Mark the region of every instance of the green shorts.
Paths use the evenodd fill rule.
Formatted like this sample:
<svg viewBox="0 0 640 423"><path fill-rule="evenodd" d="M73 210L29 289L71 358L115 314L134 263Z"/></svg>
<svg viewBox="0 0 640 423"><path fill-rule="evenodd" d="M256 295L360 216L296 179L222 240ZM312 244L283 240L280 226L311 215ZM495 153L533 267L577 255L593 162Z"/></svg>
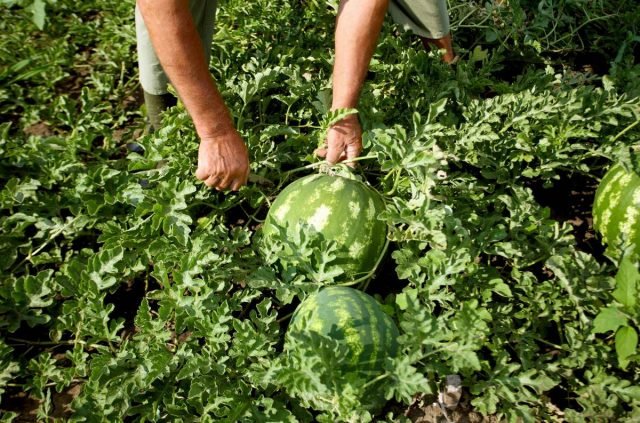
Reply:
<svg viewBox="0 0 640 423"><path fill-rule="evenodd" d="M395 21L406 29L411 31L420 36L431 38L441 38L449 33L449 20L446 0L390 0L389 11ZM136 28L140 81L143 88L149 94L159 95L167 93L167 89L169 81L156 55L140 12L136 5ZM213 33L217 0L190 0L190 9L204 48L205 57L208 63Z"/></svg>
<svg viewBox="0 0 640 423"><path fill-rule="evenodd" d="M447 7L447 0L391 0L389 4L389 11L395 22L407 29L420 36L433 39L441 38L448 34L450 30L449 23L449 17Z"/></svg>
<svg viewBox="0 0 640 423"><path fill-rule="evenodd" d="M140 81L143 88L148 94L161 95L167 93L167 91L169 81L152 46L150 38L139 9L136 4L135 15L137 46L140 77ZM189 4L191 13L200 36L203 47L206 60L208 62L210 54L210 48L214 31L214 26L217 0L190 0Z"/></svg>

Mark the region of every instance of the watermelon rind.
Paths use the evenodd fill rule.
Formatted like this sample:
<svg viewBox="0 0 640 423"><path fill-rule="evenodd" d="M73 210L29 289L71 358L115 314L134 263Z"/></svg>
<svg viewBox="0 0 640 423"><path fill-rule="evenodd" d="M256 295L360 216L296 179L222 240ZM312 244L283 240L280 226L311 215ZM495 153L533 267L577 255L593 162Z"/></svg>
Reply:
<svg viewBox="0 0 640 423"><path fill-rule="evenodd" d="M386 357L395 357L398 351L397 339L399 332L391 317L386 314L374 298L363 292L349 287L339 286L329 286L306 298L299 306L293 316L288 330L288 334L299 332L312 332L338 341L348 347L349 353L349 359L340 365L341 371L348 372L354 371L375 374L380 372L383 368Z"/></svg>
<svg viewBox="0 0 640 423"><path fill-rule="evenodd" d="M607 245L607 252L614 258L619 258L624 250L629 249L636 253L640 253L640 176L620 164L616 164L607 172L601 181L596 192L593 209L593 218L594 228L601 234L603 242Z"/></svg>
<svg viewBox="0 0 640 423"><path fill-rule="evenodd" d="M262 229L263 239L277 242L284 229L287 239L294 239L293 233L304 231L313 231L326 241L335 243L337 258L335 262L344 272L339 281L353 280L371 274L385 250L387 239L387 224L376 217L385 209L383 200L377 192L362 181L341 176L322 174L314 174L300 178L289 185L280 193L271 206Z"/></svg>

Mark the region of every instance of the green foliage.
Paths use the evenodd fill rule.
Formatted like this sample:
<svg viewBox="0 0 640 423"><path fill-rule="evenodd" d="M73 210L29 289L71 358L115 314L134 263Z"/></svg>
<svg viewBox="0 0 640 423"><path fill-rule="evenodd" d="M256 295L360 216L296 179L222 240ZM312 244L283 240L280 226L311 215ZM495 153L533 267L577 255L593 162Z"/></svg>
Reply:
<svg viewBox="0 0 640 423"><path fill-rule="evenodd" d="M615 336L615 347L619 366L625 370L632 361L638 362L640 356L638 348L638 330L640 326L639 318L640 314L640 274L637 261L627 255L621 259L618 271L615 278L616 287L612 294L615 303L600 310L594 321L593 333L604 333L613 332Z"/></svg>
<svg viewBox="0 0 640 423"><path fill-rule="evenodd" d="M217 193L194 179L197 138L182 105L167 112L163 130L148 134L140 111L134 49L133 1L2 1L0 41L0 398L0 420L10 421L23 411L11 408L20 392L38 401L40 421L57 415L54 399L79 386L64 418L73 421L333 421L400 420L396 407L383 408L386 400L409 405L417 393L435 394L445 374L460 373L476 410L512 421L553 421L592 420L632 421L640 412L638 348L638 268L634 258L623 261L618 269L576 237L567 210L545 197L545 189L579 176L583 186L595 185L609 159L628 158L640 139L640 88L638 6L633 0L601 2L512 0L503 5L451 0L452 28L461 59L454 68L441 63L435 52L424 53L417 39L386 22L358 105L366 152L357 171L384 195L387 206L379 218L391 226L392 256L372 286L383 286L384 304L401 329L401 355L387 359L381 380L337 380L329 356L281 352L289 316L300 300L340 276L333 246L305 230L290 240L296 248L260 247L253 236L281 187L315 165L311 154L331 122L353 110L329 111L335 2L227 1L220 8L210 67L251 153L252 182L238 193ZM367 411L359 399L367 383L385 386L379 410ZM339 350L325 339L300 338L296 342ZM325 405L312 407L313 397Z"/></svg>
<svg viewBox="0 0 640 423"><path fill-rule="evenodd" d="M39 30L43 30L45 25L46 13L46 7L47 1L41 0L3 0L3 4L10 7L16 5L22 7L26 12L30 13L33 24L35 24Z"/></svg>

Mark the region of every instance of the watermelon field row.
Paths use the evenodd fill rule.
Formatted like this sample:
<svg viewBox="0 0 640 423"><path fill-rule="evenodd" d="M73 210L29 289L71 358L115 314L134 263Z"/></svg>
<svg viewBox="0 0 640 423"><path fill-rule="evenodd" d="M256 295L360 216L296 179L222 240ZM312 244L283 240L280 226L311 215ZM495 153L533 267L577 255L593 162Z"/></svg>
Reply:
<svg viewBox="0 0 640 423"><path fill-rule="evenodd" d="M326 168L314 155L335 115L330 111L333 38L338 1L220 0L209 68L250 151L250 182L237 193L212 191L194 177L198 144L191 120L181 103L167 111L160 131L148 130L138 77L132 0L11 0L0 2L0 402L0 421L379 422L437 421L442 410L431 410L448 375L460 375L464 398L453 421L572 422L637 422L640 418L640 280L637 233L640 228L640 205L633 191L622 191L640 171L640 6L636 0L448 0L458 63L443 64L437 51L424 51L420 40L386 19L358 106L365 147L352 176L381 195L374 221L371 239L382 245L374 277L355 281L334 244L303 225L276 244L262 241L279 230L263 231L269 210L286 187ZM376 305L370 316L385 331L386 352L367 351L379 372L368 379L346 372L354 352L325 336L286 336L289 326L305 329L312 318L341 322L335 292L348 292L349 301ZM597 188L611 167L615 167L610 189Z"/></svg>

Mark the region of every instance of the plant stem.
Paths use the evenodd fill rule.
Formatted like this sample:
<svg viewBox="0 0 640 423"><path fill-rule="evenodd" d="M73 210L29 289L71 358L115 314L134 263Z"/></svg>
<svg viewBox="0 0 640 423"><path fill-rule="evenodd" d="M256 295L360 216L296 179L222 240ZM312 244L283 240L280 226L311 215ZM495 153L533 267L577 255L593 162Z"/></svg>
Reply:
<svg viewBox="0 0 640 423"><path fill-rule="evenodd" d="M640 123L640 119L637 120L629 125L616 135L611 142L611 144L615 143L616 141L626 133L632 129L637 125Z"/></svg>
<svg viewBox="0 0 640 423"><path fill-rule="evenodd" d="M363 389L365 389L374 384L390 376L390 374L386 372L369 381L363 385Z"/></svg>
<svg viewBox="0 0 640 423"><path fill-rule="evenodd" d="M91 344L79 339L64 341L35 341L19 338L9 337L5 339L21 344L37 346L51 346L74 345L79 344L91 348L96 349L107 348L106 346L98 344Z"/></svg>
<svg viewBox="0 0 640 423"><path fill-rule="evenodd" d="M360 283L364 283L361 289L366 291L371 278L374 274L381 262L385 256L390 242L388 238L387 238L384 246L377 260L372 269L363 276L352 281L340 284L337 286L351 286L356 285Z"/></svg>
<svg viewBox="0 0 640 423"><path fill-rule="evenodd" d="M293 314L293 312L292 312L276 320L277 323L281 323L286 320L290 318Z"/></svg>
<svg viewBox="0 0 640 423"><path fill-rule="evenodd" d="M77 216L73 218L73 219L51 234L48 239L35 250L29 253L24 259L14 266L10 273L14 273L21 266L27 261L31 261L31 258L39 253L51 242L59 235L63 232L81 216Z"/></svg>

